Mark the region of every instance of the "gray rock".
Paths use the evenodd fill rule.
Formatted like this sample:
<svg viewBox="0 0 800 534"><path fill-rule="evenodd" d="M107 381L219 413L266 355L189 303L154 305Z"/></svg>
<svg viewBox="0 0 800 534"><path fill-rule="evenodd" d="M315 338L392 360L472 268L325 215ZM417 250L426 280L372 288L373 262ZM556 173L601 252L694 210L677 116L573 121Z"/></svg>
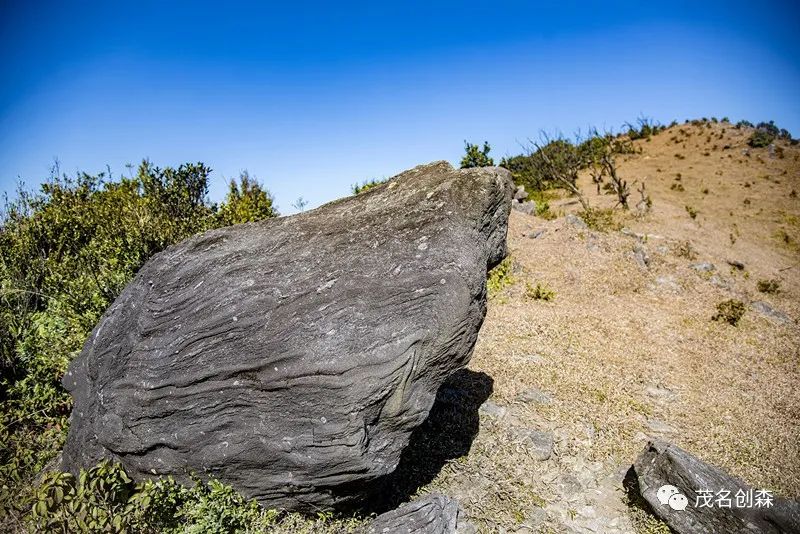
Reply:
<svg viewBox="0 0 800 534"><path fill-rule="evenodd" d="M455 500L441 494L433 493L420 498L415 501L403 504L396 509L380 515L367 527L367 534L385 534L409 533L432 534L471 534L477 531L465 518L464 514L459 505Z"/></svg>
<svg viewBox="0 0 800 534"><path fill-rule="evenodd" d="M719 274L714 274L709 278L709 282L713 285L719 288L724 289L731 289L732 285L729 279L723 277L718 275Z"/></svg>
<svg viewBox="0 0 800 534"><path fill-rule="evenodd" d="M732 267L738 270L743 270L745 269L745 265L744 263L737 260L727 260L727 263Z"/></svg>
<svg viewBox="0 0 800 534"><path fill-rule="evenodd" d="M482 404L479 409L479 413L486 416L499 419L504 417L508 409L495 403L492 401L488 400Z"/></svg>
<svg viewBox="0 0 800 534"><path fill-rule="evenodd" d="M647 426L650 431L654 433L663 434L670 434L678 432L675 428L664 422L660 420L656 419L647 419Z"/></svg>
<svg viewBox="0 0 800 534"><path fill-rule="evenodd" d="M535 459L539 461L544 461L549 459L552 454L554 443L554 437L552 432L533 430L535 429L521 429L517 428L512 430L511 434L515 442L521 445Z"/></svg>
<svg viewBox="0 0 800 534"><path fill-rule="evenodd" d="M633 249L633 255L635 260L641 269L646 270L650 263L650 259L648 254L645 248L641 242L635 242Z"/></svg>
<svg viewBox="0 0 800 534"><path fill-rule="evenodd" d="M412 169L371 190L298 215L209 231L165 250L147 262L102 318L62 381L75 399L62 467L74 473L105 458L121 462L136 480L164 474L189 483L191 473L214 477L270 507L294 510L317 510L359 502L369 483L394 471L413 431L426 419L442 381L469 361L486 311L486 272L503 259L513 186L508 171L496 168L455 170L444 161Z"/></svg>
<svg viewBox="0 0 800 534"><path fill-rule="evenodd" d="M716 269L713 263L707 262L703 262L690 265L690 268L698 272L711 272Z"/></svg>
<svg viewBox="0 0 800 534"><path fill-rule="evenodd" d="M770 305L763 301L755 301L750 304L751 309L764 316L780 324L787 324L791 322L790 317L783 312L775 309Z"/></svg>
<svg viewBox="0 0 800 534"><path fill-rule="evenodd" d="M535 388L529 388L522 391L516 396L516 400L523 403L529 403L546 405L552 403L552 397L549 395Z"/></svg>
<svg viewBox="0 0 800 534"><path fill-rule="evenodd" d="M567 224L580 229L587 229L588 227L584 220L573 214L567 214L564 219Z"/></svg>
<svg viewBox="0 0 800 534"><path fill-rule="evenodd" d="M528 198L528 194L525 190L525 189L524 185L518 185L514 193L513 199L517 201L523 201Z"/></svg>
<svg viewBox="0 0 800 534"><path fill-rule="evenodd" d="M542 236L542 235L546 233L546 229L537 229L539 230L535 230L528 234L529 239L536 239Z"/></svg>
<svg viewBox="0 0 800 534"><path fill-rule="evenodd" d="M703 462L687 452L671 444L660 441L649 442L634 464L634 470L641 495L650 505L656 515L678 534L711 534L724 533L737 534L768 533L772 534L800 532L800 503L774 497L772 507L741 507L697 506L704 501L698 498L699 492L708 491L715 493L723 490L728 491L733 503L735 494L741 490L745 495L752 489L740 480L730 476L720 469ZM660 504L657 493L663 485L671 485L687 498L688 504L685 510L675 510L668 504Z"/></svg>
<svg viewBox="0 0 800 534"><path fill-rule="evenodd" d="M682 289L673 276L670 275L656 276L655 283L656 286L667 290L674 293L678 293L682 291Z"/></svg>
<svg viewBox="0 0 800 534"><path fill-rule="evenodd" d="M657 400L670 401L677 397L677 393L669 389L653 386L649 386L645 389L645 393L649 396Z"/></svg>
<svg viewBox="0 0 800 534"><path fill-rule="evenodd" d="M536 211L536 206L535 202L527 201L529 202L514 202L512 205L513 209L529 215L535 215Z"/></svg>

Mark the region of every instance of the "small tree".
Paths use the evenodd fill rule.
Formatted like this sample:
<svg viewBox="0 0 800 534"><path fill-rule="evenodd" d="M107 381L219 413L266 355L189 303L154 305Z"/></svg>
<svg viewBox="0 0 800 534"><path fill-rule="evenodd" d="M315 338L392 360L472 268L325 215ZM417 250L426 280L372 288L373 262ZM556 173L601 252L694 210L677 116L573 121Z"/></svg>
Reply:
<svg viewBox="0 0 800 534"><path fill-rule="evenodd" d="M542 133L539 142L532 142L529 156L536 173L541 176L543 182L552 182L576 196L585 210L591 209L588 202L577 185L578 172L584 165L585 160L577 148L568 140L561 137L551 140L546 134Z"/></svg>
<svg viewBox="0 0 800 534"><path fill-rule="evenodd" d="M229 184L229 191L217 214L220 221L226 225L257 221L278 216L272 196L255 178L251 178L246 171L241 174L238 183L232 179Z"/></svg>
<svg viewBox="0 0 800 534"><path fill-rule="evenodd" d="M484 142L482 151L477 145L471 144L465 141L465 154L461 161L461 168L468 168L492 166L494 165L494 161L489 155L491 148L488 142Z"/></svg>

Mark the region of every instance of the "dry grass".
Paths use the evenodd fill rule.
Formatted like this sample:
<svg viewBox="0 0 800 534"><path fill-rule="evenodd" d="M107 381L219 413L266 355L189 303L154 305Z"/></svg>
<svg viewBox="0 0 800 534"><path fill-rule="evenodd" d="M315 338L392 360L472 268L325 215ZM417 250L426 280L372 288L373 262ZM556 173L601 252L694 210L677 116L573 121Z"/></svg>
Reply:
<svg viewBox="0 0 800 534"><path fill-rule="evenodd" d="M800 287L797 249L800 206L790 191L800 188L798 147L784 146L784 158L770 158L766 149L751 149L745 156L747 133L721 124L710 127L680 126L695 134L687 139L672 128L648 141L636 141L645 150L620 162L620 174L630 181L645 180L654 208L644 219L629 217L622 223L638 234L650 264L644 269L632 257L638 238L619 232L599 233L567 226L563 220L547 221L513 212L508 236L517 282L493 299L469 369L491 376L494 390L491 400L509 410L502 419L482 417L480 431L468 454L446 465L429 486L460 499L468 514L484 531L515 530L535 506L556 504L563 499L558 487L563 473L582 475L593 465L599 474L611 474L631 463L653 432L647 421L658 420L674 429L664 437L753 484L795 498L800 497L800 334ZM787 324L777 324L749 309L736 327L710 320L718 302L728 299L766 300L793 319ZM555 431L556 455L545 463L531 459L508 435L517 426ZM514 402L518 393L533 386L553 397L551 405L533 405ZM544 283L559 295L551 302L526 299L526 285ZM758 279L780 279L782 292L772 295L758 294ZM699 273L688 266L699 261L711 261L718 271ZM555 211L577 211L568 199L550 202ZM610 207L613 197L592 195L593 206ZM680 171L685 191L677 192L669 186ZM648 394L648 387L672 392L662 399ZM526 237L534 228L547 230L539 239ZM730 268L728 259L745 263L745 271ZM699 213L693 220L683 206L693 204ZM587 177L581 177L584 192L593 189ZM704 140L709 132L718 148L714 148ZM669 138L677 135L682 140L678 148ZM641 527L638 511L631 520ZM783 231L790 239L774 238Z"/></svg>

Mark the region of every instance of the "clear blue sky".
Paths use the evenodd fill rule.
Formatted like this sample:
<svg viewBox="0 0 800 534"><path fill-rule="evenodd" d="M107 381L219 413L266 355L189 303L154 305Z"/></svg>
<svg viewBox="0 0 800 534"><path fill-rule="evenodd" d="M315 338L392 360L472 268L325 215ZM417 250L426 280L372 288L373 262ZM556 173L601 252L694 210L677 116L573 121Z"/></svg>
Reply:
<svg viewBox="0 0 800 534"><path fill-rule="evenodd" d="M45 178L55 157L64 172L97 172L109 165L116 174L147 157L160 166L201 160L214 169L210 198L221 200L227 180L246 168L272 191L282 212L292 213L291 203L302 194L312 206L348 194L352 182L388 176L420 163L443 158L458 163L466 140L491 142L495 158L520 152L520 144L543 128L569 133L592 126L616 128L643 113L662 122L707 116L771 120L800 136L800 9L791 2L544 2L283 2L279 3L195 2L0 2L0 190L12 193L19 178L32 187Z"/></svg>

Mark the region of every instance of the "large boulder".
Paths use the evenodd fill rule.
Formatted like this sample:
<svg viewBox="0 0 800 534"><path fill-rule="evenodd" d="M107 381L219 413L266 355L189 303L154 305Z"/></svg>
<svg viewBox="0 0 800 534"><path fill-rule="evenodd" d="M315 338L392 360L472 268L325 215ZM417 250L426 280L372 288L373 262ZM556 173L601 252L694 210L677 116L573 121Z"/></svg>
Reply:
<svg viewBox="0 0 800 534"><path fill-rule="evenodd" d="M720 533L739 534L790 534L800 532L800 503L770 494L759 494L760 489L751 488L742 481L729 475L717 467L705 463L681 448L661 440L655 440L647 445L634 464L634 468L641 495L656 515L678 534L716 534Z"/></svg>
<svg viewBox="0 0 800 534"><path fill-rule="evenodd" d="M106 458L121 462L135 479L167 474L186 482L192 474L214 477L269 506L295 510L315 510L359 502L366 483L393 472L413 430L425 420L440 385L452 372L467 365L486 311L486 271L503 259L513 186L508 171L496 168L456 170L443 161L410 169L377 188L297 215L210 231L170 247L147 262L101 319L62 381L75 400L62 466L73 473Z"/></svg>

